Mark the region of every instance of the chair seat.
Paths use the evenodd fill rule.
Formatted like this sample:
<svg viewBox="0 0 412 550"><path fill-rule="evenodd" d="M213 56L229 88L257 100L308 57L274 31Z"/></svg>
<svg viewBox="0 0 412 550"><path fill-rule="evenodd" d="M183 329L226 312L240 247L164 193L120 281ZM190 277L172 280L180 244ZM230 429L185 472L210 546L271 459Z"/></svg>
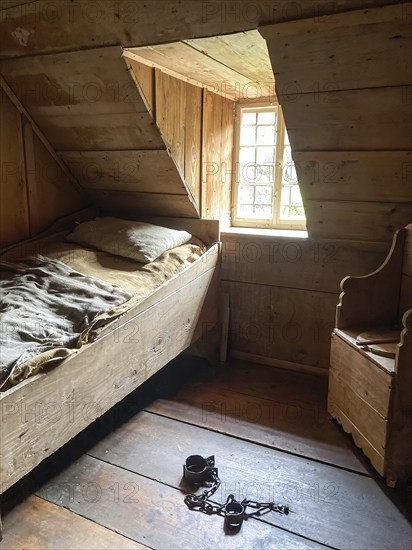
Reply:
<svg viewBox="0 0 412 550"><path fill-rule="evenodd" d="M384 328L375 328L375 329L360 333L356 338L356 343L363 349L379 356L395 359L396 356L397 346L400 341L400 329L392 329L382 327Z"/></svg>

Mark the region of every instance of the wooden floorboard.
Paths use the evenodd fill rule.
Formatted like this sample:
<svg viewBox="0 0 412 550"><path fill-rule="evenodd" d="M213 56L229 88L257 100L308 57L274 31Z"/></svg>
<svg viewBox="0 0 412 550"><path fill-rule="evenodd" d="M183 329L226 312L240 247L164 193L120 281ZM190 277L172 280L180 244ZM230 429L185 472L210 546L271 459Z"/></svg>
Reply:
<svg viewBox="0 0 412 550"><path fill-rule="evenodd" d="M388 489L339 427L330 421L326 411L327 384L325 379L238 362L215 368L206 367L204 363L190 358L170 365L41 466L12 493L4 520L4 540L0 545L1 550L101 548L200 549L288 549L331 548L346 550L412 550L412 533L401 505L395 506L394 490ZM222 485L214 496L215 502L222 502L230 492L238 499L273 500L290 506L291 512L287 517L273 512L261 518L245 521L238 535L225 536L222 517L208 516L188 510L183 501L184 493L192 489L182 481L182 466L186 456L193 454L215 455ZM32 495L14 505L26 492Z"/></svg>
<svg viewBox="0 0 412 550"><path fill-rule="evenodd" d="M232 435L309 458L373 476L378 475L363 455L357 451L350 437L344 435L341 428L330 417L327 412L327 380L321 377L262 366L254 366L244 363L232 363L221 367L216 377L210 380L199 380L186 385L171 399L164 400L159 399L146 408L147 410L191 424L207 427L225 434ZM196 369L195 359L192 368Z"/></svg>
<svg viewBox="0 0 412 550"><path fill-rule="evenodd" d="M216 516L211 517L198 513L190 512L184 504L182 493L178 490L135 473L89 456L85 455L43 487L39 494L44 498L111 529L152 548L168 550L175 549L226 549L253 548L294 549L321 548L318 544L304 539L281 529L275 529L263 522L248 521L237 536L229 537L224 535L222 519ZM149 460L156 462L156 456L152 456Z"/></svg>
<svg viewBox="0 0 412 550"><path fill-rule="evenodd" d="M384 495L374 479L250 443L146 412L142 412L91 450L89 454L96 458L156 480L173 487L190 490L189 486L181 484L182 465L186 457L192 454L207 456L215 454L222 481L216 500L223 502L231 492L239 500L246 498L261 501L279 501L290 506L293 512L287 516L274 513L265 516L265 521L273 525L326 545L338 548L382 548L403 548L410 539L410 526L397 509ZM376 527L372 532L364 527L372 524ZM396 534L390 527L397 524Z"/></svg>
<svg viewBox="0 0 412 550"><path fill-rule="evenodd" d="M100 525L73 513L66 509L46 501L36 496L31 496L5 516L3 524L4 532L4 537L0 545L1 550L61 550L65 549L76 550L147 550L147 547L105 528Z"/></svg>

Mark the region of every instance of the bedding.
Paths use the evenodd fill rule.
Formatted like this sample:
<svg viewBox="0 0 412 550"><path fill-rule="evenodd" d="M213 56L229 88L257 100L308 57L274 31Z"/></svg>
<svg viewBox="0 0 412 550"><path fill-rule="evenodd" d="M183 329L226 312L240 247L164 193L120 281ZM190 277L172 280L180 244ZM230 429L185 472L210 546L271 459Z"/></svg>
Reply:
<svg viewBox="0 0 412 550"><path fill-rule="evenodd" d="M7 382L14 384L37 372L44 363L68 356L76 348L85 343L92 328L117 316L128 309L127 302L133 298L132 294L113 284L79 273L63 263L57 260L38 255L29 257L19 262L0 261L1 323L0 368L0 388Z"/></svg>
<svg viewBox="0 0 412 550"><path fill-rule="evenodd" d="M66 240L93 248L119 256L129 258L138 262L145 263L153 261L166 251L186 243L192 238L191 234L185 231L178 230L143 222L126 220L110 217L102 217L79 224L72 233L67 236Z"/></svg>
<svg viewBox="0 0 412 550"><path fill-rule="evenodd" d="M118 285L133 295L130 306L151 294L161 285L202 256L207 247L198 239L192 237L190 242L165 252L153 262L144 264L125 258L91 248L83 247L77 244L65 241L67 232L60 232L53 235L17 246L7 251L0 259L16 260L29 255L40 254L60 261L83 274L96 277L110 283Z"/></svg>
<svg viewBox="0 0 412 550"><path fill-rule="evenodd" d="M0 389L6 382L15 384L37 372L47 363L63 359L87 342L95 339L97 328L131 309L134 305L148 296L169 279L201 257L206 248L200 241L191 242L165 252L154 262L143 264L133 260L94 249L86 248L65 240L67 231L52 236L18 245L1 256L2 281L0 288L7 299L1 308L2 320L0 363ZM92 310L79 298L65 298L75 284L79 283L81 292L86 292L86 285L80 285L88 278L95 286L90 287L88 299L92 301ZM94 310L98 300L96 293L99 289L102 294L109 293L108 302L101 311ZM62 282L63 272L67 277L67 287L56 288L55 275ZM13 293L17 285L23 293L18 299ZM38 335L34 326L42 326L43 332ZM20 283L9 281L20 275ZM29 311L32 316L31 324L27 322ZM26 325L23 331L14 327ZM11 313L11 306L15 305L15 313ZM40 273L45 277L40 282ZM39 325L39 319L46 321ZM22 260L26 255L31 258ZM69 310L72 305L75 311ZM87 327L87 320L91 321Z"/></svg>

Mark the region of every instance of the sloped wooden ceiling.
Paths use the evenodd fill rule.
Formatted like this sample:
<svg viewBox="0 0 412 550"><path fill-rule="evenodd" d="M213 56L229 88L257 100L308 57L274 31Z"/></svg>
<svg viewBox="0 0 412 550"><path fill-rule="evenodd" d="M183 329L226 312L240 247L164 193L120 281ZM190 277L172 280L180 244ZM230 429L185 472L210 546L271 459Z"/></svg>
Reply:
<svg viewBox="0 0 412 550"><path fill-rule="evenodd" d="M213 92L233 100L247 99L274 98L274 78L265 41L257 30L222 36L218 36L200 39L195 39L144 47L125 49L124 55L129 58L152 67L159 68L165 73L197 86L204 87Z"/></svg>
<svg viewBox="0 0 412 550"><path fill-rule="evenodd" d="M87 206L87 197L68 172L64 164L57 156L36 127L23 111L20 104L5 83L0 78L0 157L1 161L0 184L0 248L4 248L35 235L49 227L56 219L70 214Z"/></svg>
<svg viewBox="0 0 412 550"><path fill-rule="evenodd" d="M171 181L177 172L166 157L165 147L142 101L131 101L136 90L120 59L120 47L95 48L99 45L121 43L125 48L175 40L183 47L223 65L215 48L235 50L225 37L198 39L189 38L249 29L263 22L272 23L261 33L267 38L279 96L290 135L306 209L309 234L314 237L388 241L395 229L411 219L410 197L408 193L410 158L408 152L409 143L410 81L408 63L403 61L410 13L408 4L379 7L392 1L353 0L293 2L282 3L282 9L266 11L267 2L256 2L256 17L251 19L238 1L236 16L223 12L219 2L205 3L188 0L164 3L156 1L119 1L115 7L112 1L101 0L94 34L90 32L93 23L81 9L51 8L48 0L37 0L26 5L2 10L1 40L4 72L10 84L61 156L93 196L103 205L133 200L145 210L169 208L176 215L197 215L190 192L178 177L173 191L165 191L159 182L149 183L140 194L119 188L120 179L137 190L135 166L142 172L149 165L148 177L155 173L155 164L146 161L150 156L165 159L161 174L172 167ZM79 50L69 53L60 53L73 47ZM343 10L372 7L355 12Z"/></svg>
<svg viewBox="0 0 412 550"><path fill-rule="evenodd" d="M390 241L395 230L412 221L412 160L410 151L412 144L412 71L410 18L406 16L407 4L402 4L370 10L361 10L262 27L258 29L266 39L275 77L277 94L282 107L291 143L306 212L308 232L311 237L385 242Z"/></svg>
<svg viewBox="0 0 412 550"><path fill-rule="evenodd" d="M160 132L142 99L122 57L122 47L115 46L73 52L39 56L6 61L1 64L1 71L5 79L61 158L98 205L114 207L125 203L137 214L156 214L189 217L199 217L199 211L190 191L186 186L162 139Z"/></svg>
<svg viewBox="0 0 412 550"><path fill-rule="evenodd" d="M2 14L2 24L0 28L1 58L9 58L36 54L67 51L73 50L73 45L80 49L120 44L124 47L131 47L225 34L255 29L260 25L329 14L333 16L338 12L397 3L397 0L306 0L298 2L294 0L283 0L279 1L257 0L250 2L243 0L116 0L100 0L95 2L54 0L2 0L0 7Z"/></svg>

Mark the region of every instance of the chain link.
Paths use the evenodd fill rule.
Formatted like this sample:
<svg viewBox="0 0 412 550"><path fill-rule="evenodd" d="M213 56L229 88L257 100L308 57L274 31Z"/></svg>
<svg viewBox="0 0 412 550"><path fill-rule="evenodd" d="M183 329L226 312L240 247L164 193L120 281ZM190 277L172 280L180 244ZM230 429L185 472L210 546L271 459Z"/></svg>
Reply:
<svg viewBox="0 0 412 550"><path fill-rule="evenodd" d="M250 517L261 516L272 511L278 513L287 515L290 507L272 502L266 502L264 503L252 500L244 499L239 503L235 500L234 495L230 494L227 498L226 502L222 504L215 504L209 500L217 491L221 484L220 478L218 477L216 469L211 469L204 483L211 484L209 488L203 490L199 496L192 493L186 495L184 501L190 510L201 512L208 515L218 515L227 518L232 516L233 512L227 510L228 504L234 503L240 505L244 511L240 514L242 517L241 521ZM247 507L254 509L256 511L246 512Z"/></svg>
<svg viewBox="0 0 412 550"><path fill-rule="evenodd" d="M257 510L254 512L250 512L246 515L249 517L256 516L260 516L272 511L287 515L289 512L289 507L286 505L282 505L274 503L275 502L262 503L255 501L245 499L240 503L244 506L254 508Z"/></svg>

